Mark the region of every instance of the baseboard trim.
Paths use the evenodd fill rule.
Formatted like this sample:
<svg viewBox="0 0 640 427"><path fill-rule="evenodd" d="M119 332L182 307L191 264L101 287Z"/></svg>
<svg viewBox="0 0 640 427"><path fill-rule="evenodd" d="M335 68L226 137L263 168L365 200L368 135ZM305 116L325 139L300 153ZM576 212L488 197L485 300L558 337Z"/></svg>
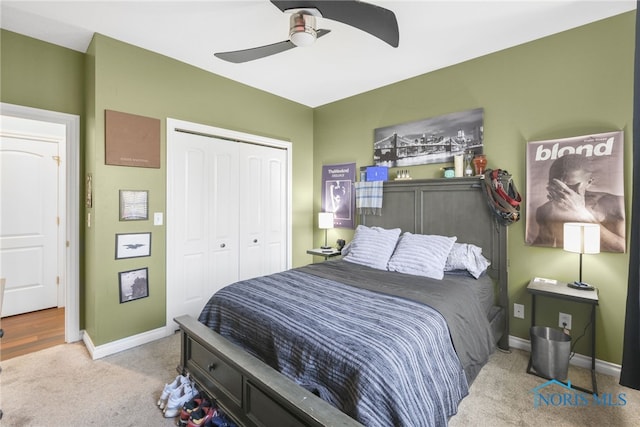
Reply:
<svg viewBox="0 0 640 427"><path fill-rule="evenodd" d="M620 378L621 366L613 363L596 359L596 372ZM531 346L530 341L510 335L509 338L509 345L511 347L529 352L531 351ZM589 369L591 368L591 357L576 353L570 360L570 364L579 367Z"/></svg>
<svg viewBox="0 0 640 427"><path fill-rule="evenodd" d="M125 350L163 338L167 336L165 327L163 327L118 340L105 344L99 346L95 346L89 335L85 330L82 335L82 339L93 360L99 359Z"/></svg>

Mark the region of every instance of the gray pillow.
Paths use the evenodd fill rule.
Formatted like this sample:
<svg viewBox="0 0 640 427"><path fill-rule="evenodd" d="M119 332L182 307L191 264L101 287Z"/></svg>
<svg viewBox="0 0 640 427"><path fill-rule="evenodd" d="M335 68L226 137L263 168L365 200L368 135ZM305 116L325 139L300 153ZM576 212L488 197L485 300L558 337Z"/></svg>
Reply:
<svg viewBox="0 0 640 427"><path fill-rule="evenodd" d="M363 265L382 270L387 270L387 264L394 250L401 231L399 228L393 229L385 229L378 227L367 227L359 224L355 232L353 239L350 243L347 255L342 258L346 261Z"/></svg>
<svg viewBox="0 0 640 427"><path fill-rule="evenodd" d="M477 279L484 273L490 264L490 261L482 255L482 249L479 247L471 244L463 243L455 243L450 252L446 261L445 267L445 271L466 270L474 277Z"/></svg>
<svg viewBox="0 0 640 427"><path fill-rule="evenodd" d="M388 269L392 271L438 279L444 278L444 269L447 258L450 251L457 238L437 235L424 235L405 232L400 239L397 245L396 249L388 263Z"/></svg>

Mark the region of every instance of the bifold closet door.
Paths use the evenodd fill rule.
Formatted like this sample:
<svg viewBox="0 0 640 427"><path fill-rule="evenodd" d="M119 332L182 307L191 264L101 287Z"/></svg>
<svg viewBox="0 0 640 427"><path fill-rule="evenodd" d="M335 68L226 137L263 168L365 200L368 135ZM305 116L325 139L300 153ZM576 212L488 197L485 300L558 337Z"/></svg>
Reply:
<svg viewBox="0 0 640 427"><path fill-rule="evenodd" d="M170 156L171 168L171 207L172 217L166 220L171 222L169 257L171 282L167 285L167 311L173 316L187 314L197 317L208 300L216 291L238 279L238 209L239 205L238 174L238 144L225 140L187 133L176 133Z"/></svg>
<svg viewBox="0 0 640 427"><path fill-rule="evenodd" d="M243 143L239 145L240 222L239 227L239 276L241 280L282 271L287 267L287 151L282 149Z"/></svg>

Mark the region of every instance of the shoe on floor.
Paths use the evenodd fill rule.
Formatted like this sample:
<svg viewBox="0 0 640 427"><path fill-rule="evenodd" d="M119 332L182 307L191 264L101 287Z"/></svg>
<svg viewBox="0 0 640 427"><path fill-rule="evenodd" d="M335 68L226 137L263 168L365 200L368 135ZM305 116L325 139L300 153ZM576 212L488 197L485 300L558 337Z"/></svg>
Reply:
<svg viewBox="0 0 640 427"><path fill-rule="evenodd" d="M213 417L217 415L217 409L210 405L208 407L202 406L191 413L187 426L188 427L198 427L205 426Z"/></svg>
<svg viewBox="0 0 640 427"><path fill-rule="evenodd" d="M198 393L195 397L183 405L181 412L179 416L178 425L183 426L187 426L192 413L200 408L207 408L211 406L210 402L199 394Z"/></svg>
<svg viewBox="0 0 640 427"><path fill-rule="evenodd" d="M157 400L157 405L161 410L165 408L168 399L171 393L183 384L189 381L184 375L178 375L174 380L174 381L170 383L165 385L161 395L158 401Z"/></svg>
<svg viewBox="0 0 640 427"><path fill-rule="evenodd" d="M194 386L189 381L172 392L169 397L164 411L164 418L170 418L178 416L181 412L183 405L195 397L198 393Z"/></svg>
<svg viewBox="0 0 640 427"><path fill-rule="evenodd" d="M226 415L218 411L219 413L213 417L207 422L206 427L239 427L235 423L228 419Z"/></svg>

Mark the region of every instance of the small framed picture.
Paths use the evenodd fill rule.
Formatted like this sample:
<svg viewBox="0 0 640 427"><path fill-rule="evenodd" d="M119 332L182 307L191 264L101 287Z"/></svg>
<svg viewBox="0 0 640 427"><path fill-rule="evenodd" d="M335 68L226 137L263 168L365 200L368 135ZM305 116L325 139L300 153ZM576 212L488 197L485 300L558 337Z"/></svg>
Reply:
<svg viewBox="0 0 640 427"><path fill-rule="evenodd" d="M151 255L151 232L146 232L144 233L136 233L116 234L115 253L115 259L121 259L141 257L146 257Z"/></svg>
<svg viewBox="0 0 640 427"><path fill-rule="evenodd" d="M149 296L148 277L148 267L122 272L119 272L119 288L120 302L121 304L127 302L147 297Z"/></svg>
<svg viewBox="0 0 640 427"><path fill-rule="evenodd" d="M123 221L148 220L148 191L144 190L120 190L120 220Z"/></svg>

